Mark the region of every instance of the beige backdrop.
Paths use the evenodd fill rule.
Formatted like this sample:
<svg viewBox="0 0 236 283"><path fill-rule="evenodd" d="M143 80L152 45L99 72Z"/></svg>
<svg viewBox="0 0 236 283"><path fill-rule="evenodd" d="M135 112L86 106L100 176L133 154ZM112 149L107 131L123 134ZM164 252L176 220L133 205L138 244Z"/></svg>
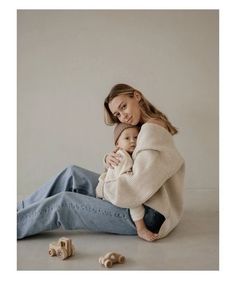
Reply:
<svg viewBox="0 0 236 283"><path fill-rule="evenodd" d="M102 172L102 156L112 149L112 127L105 126L103 122L103 101L112 86L123 81L137 88L154 104L169 117L180 130L175 140L186 161L186 187L199 189L218 188L218 53L218 10L106 10L63 10L19 10L17 14L17 70L18 80L17 84L18 120L18 194L23 195L30 193L50 177L68 165L76 164L96 172Z"/></svg>

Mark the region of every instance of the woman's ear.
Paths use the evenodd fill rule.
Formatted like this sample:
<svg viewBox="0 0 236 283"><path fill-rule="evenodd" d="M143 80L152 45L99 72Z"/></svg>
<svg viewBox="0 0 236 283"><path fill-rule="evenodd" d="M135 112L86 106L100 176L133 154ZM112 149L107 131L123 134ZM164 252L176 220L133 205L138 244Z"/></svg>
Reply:
<svg viewBox="0 0 236 283"><path fill-rule="evenodd" d="M134 93L134 98L139 102L141 100L141 96L139 92L135 90Z"/></svg>

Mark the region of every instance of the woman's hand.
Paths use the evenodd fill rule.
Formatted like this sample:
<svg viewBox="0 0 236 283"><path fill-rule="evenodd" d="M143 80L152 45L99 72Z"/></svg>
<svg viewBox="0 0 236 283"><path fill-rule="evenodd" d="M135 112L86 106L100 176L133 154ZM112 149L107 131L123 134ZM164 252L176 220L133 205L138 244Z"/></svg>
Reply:
<svg viewBox="0 0 236 283"><path fill-rule="evenodd" d="M114 167L118 165L120 162L121 155L117 153L116 153L118 149L116 147L116 149L112 151L113 152L107 154L105 158L105 162L108 168L109 167L113 169L114 169Z"/></svg>

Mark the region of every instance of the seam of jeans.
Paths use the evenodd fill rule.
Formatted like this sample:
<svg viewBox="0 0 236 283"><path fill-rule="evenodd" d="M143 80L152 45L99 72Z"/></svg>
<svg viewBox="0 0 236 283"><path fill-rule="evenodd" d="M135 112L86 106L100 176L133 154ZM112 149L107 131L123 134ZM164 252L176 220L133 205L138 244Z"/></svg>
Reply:
<svg viewBox="0 0 236 283"><path fill-rule="evenodd" d="M96 209L90 206L86 205L78 205L71 203L67 203L65 204L61 204L59 207L75 208L79 210L79 209L86 210L90 212L93 212L97 214L108 215L112 216L113 218L114 216L116 217L128 219L127 215L126 214L118 213L117 212L113 213L110 211L109 211L102 209Z"/></svg>
<svg viewBox="0 0 236 283"><path fill-rule="evenodd" d="M54 206L51 206L47 207L40 211L37 211L37 210L33 212L27 214L22 217L20 217L17 221L17 222L21 222L26 221L31 218L34 217L36 217L40 215L44 215L49 212L53 212L52 211L57 209L58 208Z"/></svg>
<svg viewBox="0 0 236 283"><path fill-rule="evenodd" d="M125 214L116 212L114 213L113 213L110 211L102 209L96 209L90 206L86 205L76 205L72 203L63 203L57 206L49 206L40 211L35 211L25 215L17 220L20 222L26 221L31 218L34 217L36 217L40 215L44 215L52 212L52 211L67 207L68 208L72 208L80 210L84 210L98 214L114 217L121 218L125 219L130 220L130 217Z"/></svg>

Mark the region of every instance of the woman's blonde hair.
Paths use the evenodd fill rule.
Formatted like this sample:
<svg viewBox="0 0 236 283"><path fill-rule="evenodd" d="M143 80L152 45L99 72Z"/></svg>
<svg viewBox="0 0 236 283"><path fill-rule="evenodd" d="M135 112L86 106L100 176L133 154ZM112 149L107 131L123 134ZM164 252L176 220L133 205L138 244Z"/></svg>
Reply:
<svg viewBox="0 0 236 283"><path fill-rule="evenodd" d="M115 117L112 113L109 108L109 103L116 97L124 94L129 96L130 97L134 97L135 92L139 93L139 94L141 98L139 102L139 104L141 112L143 118L148 119L154 118L162 121L168 130L172 135L176 134L178 131L171 123L168 119L167 116L160 111L149 102L143 95L140 91L126 84L118 84L114 86L113 86L110 92L106 98L104 102L104 120L105 124L109 125L113 125L116 123L120 123L120 122L117 117Z"/></svg>

